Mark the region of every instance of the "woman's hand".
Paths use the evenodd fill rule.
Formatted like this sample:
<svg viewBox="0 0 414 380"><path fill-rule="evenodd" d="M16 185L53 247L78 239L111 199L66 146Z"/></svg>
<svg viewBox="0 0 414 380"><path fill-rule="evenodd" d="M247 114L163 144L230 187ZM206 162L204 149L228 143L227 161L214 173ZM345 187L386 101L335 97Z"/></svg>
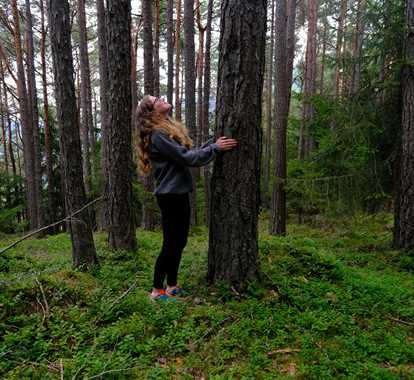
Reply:
<svg viewBox="0 0 414 380"><path fill-rule="evenodd" d="M216 143L221 151L225 151L230 150L236 147L238 143L235 139L232 139L225 136L221 136L223 137L218 138L216 142Z"/></svg>

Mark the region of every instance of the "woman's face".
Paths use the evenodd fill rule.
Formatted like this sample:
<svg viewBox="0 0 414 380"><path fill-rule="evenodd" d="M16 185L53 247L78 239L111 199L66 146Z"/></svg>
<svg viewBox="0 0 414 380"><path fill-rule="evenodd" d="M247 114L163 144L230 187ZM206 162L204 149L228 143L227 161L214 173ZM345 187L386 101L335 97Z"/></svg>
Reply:
<svg viewBox="0 0 414 380"><path fill-rule="evenodd" d="M159 113L164 114L168 114L172 107L163 97L158 97L150 96L151 101L153 102L154 110L155 110Z"/></svg>

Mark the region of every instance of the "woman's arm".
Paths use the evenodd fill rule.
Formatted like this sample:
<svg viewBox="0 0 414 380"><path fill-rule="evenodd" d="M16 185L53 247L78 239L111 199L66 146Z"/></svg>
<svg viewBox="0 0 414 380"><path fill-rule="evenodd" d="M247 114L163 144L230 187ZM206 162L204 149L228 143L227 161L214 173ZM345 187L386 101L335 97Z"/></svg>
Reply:
<svg viewBox="0 0 414 380"><path fill-rule="evenodd" d="M189 149L172 139L166 134L160 131L157 131L152 133L152 143L158 152L173 161L184 166L197 167L204 166L214 159L216 155L220 150L219 144L213 143L210 144L201 148Z"/></svg>

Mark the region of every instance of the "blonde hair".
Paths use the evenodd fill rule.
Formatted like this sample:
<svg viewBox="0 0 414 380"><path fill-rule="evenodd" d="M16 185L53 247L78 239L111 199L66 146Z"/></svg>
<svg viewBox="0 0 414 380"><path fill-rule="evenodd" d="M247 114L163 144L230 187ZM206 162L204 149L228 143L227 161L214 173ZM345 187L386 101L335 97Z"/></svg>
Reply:
<svg viewBox="0 0 414 380"><path fill-rule="evenodd" d="M135 122L139 137L138 148L139 169L142 175L148 174L152 168L151 162L149 157L151 137L153 130L162 130L170 137L189 149L193 146L193 142L189 136L186 128L182 124L171 118L157 112L154 108L154 104L149 95L145 95L137 107L136 118Z"/></svg>

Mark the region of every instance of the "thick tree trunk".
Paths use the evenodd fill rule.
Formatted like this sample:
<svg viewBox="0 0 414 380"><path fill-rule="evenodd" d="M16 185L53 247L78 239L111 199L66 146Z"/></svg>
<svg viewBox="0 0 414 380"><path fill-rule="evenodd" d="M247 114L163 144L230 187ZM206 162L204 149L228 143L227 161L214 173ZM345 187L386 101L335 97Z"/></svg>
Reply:
<svg viewBox="0 0 414 380"><path fill-rule="evenodd" d="M92 177L91 162L90 135L93 128L91 108L91 101L90 90L91 92L89 62L86 25L85 4L85 0L77 0L78 4L79 43L79 48L80 74L81 78L80 89L81 130L81 136L83 156L83 170L86 194L90 194L91 190Z"/></svg>
<svg viewBox="0 0 414 380"><path fill-rule="evenodd" d="M131 111L131 17L130 0L107 0L108 20L107 25L109 76L109 97L108 101L109 127L109 211L109 244L114 249L122 249L134 251L137 246L132 200L132 150Z"/></svg>
<svg viewBox="0 0 414 380"><path fill-rule="evenodd" d="M264 193L267 194L269 190L269 184L271 165L271 154L272 120L272 99L273 93L272 89L273 83L273 75L274 43L275 15L275 0L272 0L271 7L271 23L270 46L268 56L268 62L267 77L266 86L267 84L266 93L266 136L265 141L264 164L264 168L263 172L264 176L264 183L263 185Z"/></svg>
<svg viewBox="0 0 414 380"><path fill-rule="evenodd" d="M20 20L16 0L11 0L14 24L14 33L16 53L17 75L18 79L17 84L17 88L19 104L19 110L21 121L23 144L24 167L26 191L27 213L27 217L29 221L30 229L35 229L38 223L36 190L35 171L34 160L35 162L33 134L33 125L29 110L28 98L23 61L20 30Z"/></svg>
<svg viewBox="0 0 414 380"><path fill-rule="evenodd" d="M213 0L209 0L208 5L207 17L206 32L205 60L204 67L203 113L203 141L209 139L209 113L210 97L211 75L211 56L210 58L211 50L211 34L213 10ZM205 221L207 225L209 225L210 215L210 200L211 196L210 189L210 166L208 165L203 168L204 185L206 218Z"/></svg>
<svg viewBox="0 0 414 380"><path fill-rule="evenodd" d="M287 9L285 0L276 0L276 25L275 68L276 72L275 85L275 130L276 134L275 139L276 142L274 155L275 159L275 182L273 188L272 198L270 234L283 235L286 233L286 200L285 183L287 171L286 152L286 136L288 116L288 106L289 94L287 73L286 69L287 65Z"/></svg>
<svg viewBox="0 0 414 380"><path fill-rule="evenodd" d="M255 279L259 274L258 251L258 216L260 196L260 155L263 77L265 57L266 13L267 5L265 0L248 0L241 2L223 0L221 4L221 23L218 76L218 92L216 122L218 134L236 138L239 143L235 150L218 157L214 164L212 181L211 213L208 261L208 282L213 282L222 280L241 288L250 280Z"/></svg>
<svg viewBox="0 0 414 380"><path fill-rule="evenodd" d="M109 147L108 143L109 137L108 99L108 93L109 89L108 78L109 74L108 69L107 40L106 29L106 17L104 4L104 0L97 0L96 6L97 8L97 24L99 52L99 66L100 88L100 109L101 131L101 167L102 191L104 198L101 204L101 209L99 219L100 228L103 230L107 230L109 218L109 204L108 200L109 184Z"/></svg>
<svg viewBox="0 0 414 380"><path fill-rule="evenodd" d="M172 0L167 0L167 59L168 63L167 74L167 99L168 103L173 104L173 97L174 75L174 62L173 58L174 54L174 25L173 21L174 1Z"/></svg>
<svg viewBox="0 0 414 380"><path fill-rule="evenodd" d="M396 219L398 224L395 229L397 235L394 240L397 247L405 249L414 249L414 65L414 0L407 0L406 5L407 31L405 50L406 65L403 69L402 80L403 99L402 106L402 123L401 146L400 177L399 192L399 196L397 200L398 204L396 208L399 214Z"/></svg>
<svg viewBox="0 0 414 380"><path fill-rule="evenodd" d="M176 0L176 20L175 43L176 58L175 65L175 118L180 121L182 117L181 114L181 107L180 84L180 74L181 52L181 4L182 4L181 0Z"/></svg>
<svg viewBox="0 0 414 380"><path fill-rule="evenodd" d="M48 0L48 6L49 20L54 71L57 114L60 130L60 143L61 161L63 168L63 175L65 187L65 202L68 214L71 214L85 206L86 200L82 169L78 116L77 112L73 76L73 66L70 30L70 22L69 5L67 0ZM89 217L89 213L86 209L83 213L79 214L69 222L72 243L73 263L75 267L86 269L97 263L97 259Z"/></svg>

